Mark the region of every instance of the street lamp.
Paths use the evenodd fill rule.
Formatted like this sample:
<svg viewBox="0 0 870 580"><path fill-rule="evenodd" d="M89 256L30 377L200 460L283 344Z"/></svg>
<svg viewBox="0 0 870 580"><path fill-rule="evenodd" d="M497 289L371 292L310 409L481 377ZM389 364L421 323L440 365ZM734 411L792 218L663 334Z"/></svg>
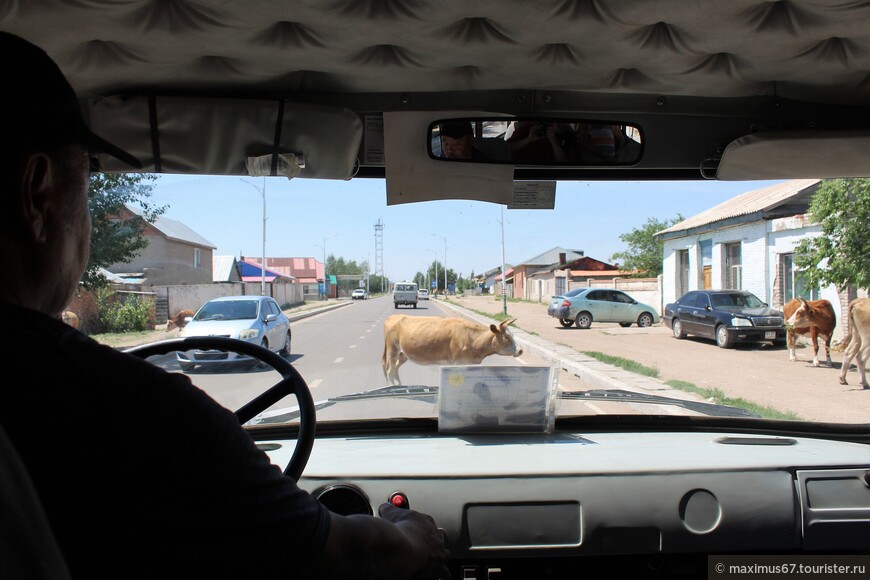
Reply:
<svg viewBox="0 0 870 580"><path fill-rule="evenodd" d="M263 225L262 248L261 279L261 295L266 296L265 281L266 255L266 194L265 177L264 175L262 189L257 187L256 185L243 179L241 181L251 186L259 192L263 199Z"/></svg>
<svg viewBox="0 0 870 580"><path fill-rule="evenodd" d="M432 233L433 236L440 238L444 241L444 269L445 291L445 295L449 294L448 293L448 280L447 271L448 273L447 266L447 243L446 236L442 236Z"/></svg>
<svg viewBox="0 0 870 580"><path fill-rule="evenodd" d="M426 250L432 252L435 256L435 261L433 262L435 273L435 291L433 295L437 294L438 284L437 260L438 255L436 251L431 249ZM427 269L427 275L428 273L428 267ZM446 272L445 270L445 274L446 276Z"/></svg>
<svg viewBox="0 0 870 580"><path fill-rule="evenodd" d="M332 238L337 236L339 234L334 234L324 238L323 242L323 246L321 246L314 244L318 248L322 249L323 253L324 277L324 288L327 299L328 297L328 281L327 272L326 249L326 241Z"/></svg>

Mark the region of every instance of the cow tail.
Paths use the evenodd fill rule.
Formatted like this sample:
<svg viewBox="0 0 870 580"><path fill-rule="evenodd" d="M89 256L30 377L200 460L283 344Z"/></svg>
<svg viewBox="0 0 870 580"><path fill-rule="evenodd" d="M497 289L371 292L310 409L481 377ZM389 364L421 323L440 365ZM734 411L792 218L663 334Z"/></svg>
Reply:
<svg viewBox="0 0 870 580"><path fill-rule="evenodd" d="M854 330L853 311L853 303L850 303L848 313L847 319L849 324L849 331L845 339L832 349L838 352L843 352L848 346L851 341Z"/></svg>
<svg viewBox="0 0 870 580"><path fill-rule="evenodd" d="M388 379L387 366L387 342L385 339L384 344L384 348L382 356L382 366L385 378L386 379Z"/></svg>

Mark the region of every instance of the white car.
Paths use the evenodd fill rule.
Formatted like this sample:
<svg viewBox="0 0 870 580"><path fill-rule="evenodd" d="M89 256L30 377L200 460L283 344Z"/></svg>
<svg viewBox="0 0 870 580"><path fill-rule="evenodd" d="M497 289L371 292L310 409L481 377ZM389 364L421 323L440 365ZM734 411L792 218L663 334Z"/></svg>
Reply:
<svg viewBox="0 0 870 580"><path fill-rule="evenodd" d="M428 300L429 298L429 291L426 289L419 289L417 293L418 300Z"/></svg>
<svg viewBox="0 0 870 580"><path fill-rule="evenodd" d="M363 300L367 299L368 295L365 289L355 289L350 297L354 300Z"/></svg>
<svg viewBox="0 0 870 580"><path fill-rule="evenodd" d="M202 306L180 333L181 337L202 337L209 336L235 338L256 344L277 352L283 356L289 356L291 347L290 321L273 298L266 296L230 296L213 299ZM238 353L212 350L194 350L175 353L182 371L191 371L198 365L213 365L242 362L250 360L247 356Z"/></svg>

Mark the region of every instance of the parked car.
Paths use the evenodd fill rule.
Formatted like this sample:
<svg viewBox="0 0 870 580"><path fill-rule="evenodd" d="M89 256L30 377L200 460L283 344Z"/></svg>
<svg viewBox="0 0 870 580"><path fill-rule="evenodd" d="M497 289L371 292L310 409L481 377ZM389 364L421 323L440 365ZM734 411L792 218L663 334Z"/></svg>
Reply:
<svg viewBox="0 0 870 580"><path fill-rule="evenodd" d="M700 290L687 292L676 301L665 306L663 317L665 324L672 329L675 338L682 339L689 335L694 335L714 339L720 348L730 348L739 343L769 341L778 346L785 345L787 339L783 313L770 307L751 292L740 290Z"/></svg>
<svg viewBox="0 0 870 580"><path fill-rule="evenodd" d="M366 290L364 289L355 289L352 294L352 296L351 296L353 300L363 300L367 299L368 295Z"/></svg>
<svg viewBox="0 0 870 580"><path fill-rule="evenodd" d="M266 296L231 296L213 299L202 306L181 332L182 337L206 336L227 337L247 341L263 346L284 356L289 356L291 348L291 336L290 321L273 298ZM247 356L234 352L192 350L194 351L177 352L176 356L182 371L191 371L197 364L204 365L235 363L248 360Z"/></svg>
<svg viewBox="0 0 870 580"><path fill-rule="evenodd" d="M426 289L419 289L417 293L418 300L429 300L429 291Z"/></svg>
<svg viewBox="0 0 870 580"><path fill-rule="evenodd" d="M573 324L582 329L588 329L593 322L615 322L626 328L635 323L641 327L647 327L659 322L659 314L652 306L639 302L620 290L601 288L579 288L561 295L553 296L547 312L552 317L558 318L563 327L569 327Z"/></svg>

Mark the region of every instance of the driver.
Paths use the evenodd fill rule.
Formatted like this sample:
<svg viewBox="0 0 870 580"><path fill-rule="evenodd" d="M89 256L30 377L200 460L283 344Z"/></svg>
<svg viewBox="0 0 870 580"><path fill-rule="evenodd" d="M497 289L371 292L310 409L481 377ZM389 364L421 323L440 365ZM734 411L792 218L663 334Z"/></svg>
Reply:
<svg viewBox="0 0 870 580"><path fill-rule="evenodd" d="M55 63L40 49L18 37L0 32L7 78L20 80L1 92L2 107L7 113L0 158L2 182L0 312L6 328L0 344L9 372L17 368L21 382L5 381L0 393L0 422L27 467L72 577L288 578L293 577L349 578L354 577L405 578L443 565L447 555L439 532L430 516L384 504L379 517L333 515L282 473L254 443L233 415L178 373L168 373L134 356L100 345L60 320L61 312L70 301L88 264L90 228L88 205L89 160L92 153L106 153L139 168L138 160L90 132L84 122L75 93Z"/></svg>

